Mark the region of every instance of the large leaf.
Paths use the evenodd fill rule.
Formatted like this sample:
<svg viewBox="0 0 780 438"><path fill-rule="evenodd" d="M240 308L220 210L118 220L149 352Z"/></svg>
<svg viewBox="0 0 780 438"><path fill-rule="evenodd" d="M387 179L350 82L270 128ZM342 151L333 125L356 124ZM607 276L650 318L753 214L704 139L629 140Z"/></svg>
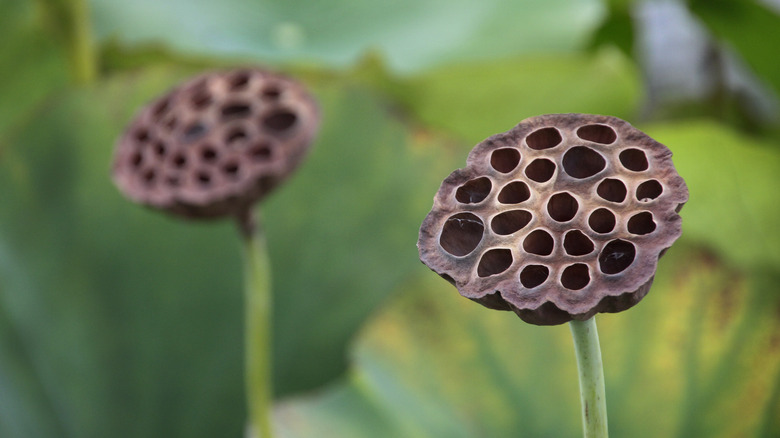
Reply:
<svg viewBox="0 0 780 438"><path fill-rule="evenodd" d="M115 37L131 44L161 42L184 52L249 55L264 61L299 60L309 59L333 65L348 65L368 49L378 49L387 56L392 67L407 72L455 59L478 60L522 53L536 53L549 50L566 51L579 47L598 19L601 9L598 1L550 0L489 0L478 2L463 0L406 0L387 2L377 0L358 2L342 0L329 2L228 0L220 2L193 0L119 2L111 0L92 0L96 32L101 39Z"/></svg>
<svg viewBox="0 0 780 438"><path fill-rule="evenodd" d="M446 173L450 158L433 157L432 139L415 136L365 92L347 86L321 88L324 124L320 139L302 172L265 206L273 268L278 274L273 281L276 294L276 375L282 392L310 388L340 374L346 366L344 346L371 310L381 304L386 296L419 265L415 243L420 214L430 207L430 196Z"/></svg>
<svg viewBox="0 0 780 438"><path fill-rule="evenodd" d="M420 281L406 285L404 294L374 320L357 341L353 357L355 368L347 381L321 394L287 401L278 407L276 417L281 437L506 437L515 436L542 437L576 436L580 434L579 401L575 360L567 326L539 327L526 325L510 313L491 311L459 297L450 285L429 273ZM771 437L779 430L777 415L780 380L780 319L777 315L778 296L767 295L767 281L777 281L777 276L746 278L691 247L673 248L663 260L653 290L639 306L621 314L598 316L606 377L610 428L615 436L650 437Z"/></svg>
<svg viewBox="0 0 780 438"><path fill-rule="evenodd" d="M12 383L0 393L3 403L25 412L21 417L12 410L0 409L3 436L122 436L239 434L242 429L241 275L238 248L230 226L201 227L183 224L125 202L108 180L112 144L122 124L139 103L170 85L181 73L150 70L147 74L122 77L96 89L69 93L37 117L4 152L0 180L0 247L3 255L0 302L3 330L1 379Z"/></svg>
<svg viewBox="0 0 780 438"><path fill-rule="evenodd" d="M606 16L593 34L589 44L591 48L597 48L605 44L614 45L620 49L625 55L632 56L634 53L634 28L631 13L631 6L634 0L608 0L606 2L608 9Z"/></svg>
<svg viewBox="0 0 780 438"><path fill-rule="evenodd" d="M668 146L675 154L673 159L678 170L689 186L690 200L683 210L684 236L705 243L722 257L750 271L757 268L772 269L780 268L780 233L776 232L780 206L777 190L780 185L780 149L773 143L746 136L717 123L705 121L693 121L682 123L657 124L645 127L647 133Z"/></svg>
<svg viewBox="0 0 780 438"><path fill-rule="evenodd" d="M735 48L739 53L757 73L773 87L776 93L780 93L780 64L774 58L774 45L767 42L772 41L777 41L777 30L780 26L780 14L771 9L760 0L689 0L691 10L700 17L714 34Z"/></svg>
<svg viewBox="0 0 780 438"><path fill-rule="evenodd" d="M640 84L635 71L629 60L616 50L602 50L593 55L551 55L528 56L489 63L457 65L436 69L411 78L392 89L414 116L427 125L448 131L473 142L479 141L493 134L507 130L525 118L541 114L573 112L607 114L628 118L633 113L638 102Z"/></svg>
<svg viewBox="0 0 780 438"><path fill-rule="evenodd" d="M3 48L0 52L0 95L3 99L0 103L0 149L14 130L33 120L35 110L46 97L63 86L67 80L67 70L66 61L58 43L50 38L33 2L22 0L4 0L0 6L0 40Z"/></svg>
<svg viewBox="0 0 780 438"><path fill-rule="evenodd" d="M110 182L109 171L114 140L139 105L188 74L187 70L149 69L117 76L93 88L69 92L53 102L6 147L0 162L0 390L0 433L3 437L160 436L240 436L244 420L242 356L242 279L239 242L232 223L190 224L137 206L124 199ZM311 388L339 374L344 368L345 342L368 314L418 264L414 243L418 219L443 175L424 157L430 147L412 147L420 141L367 92L333 80L316 83L325 122L310 162L264 206L274 276L276 385L279 393Z"/></svg>

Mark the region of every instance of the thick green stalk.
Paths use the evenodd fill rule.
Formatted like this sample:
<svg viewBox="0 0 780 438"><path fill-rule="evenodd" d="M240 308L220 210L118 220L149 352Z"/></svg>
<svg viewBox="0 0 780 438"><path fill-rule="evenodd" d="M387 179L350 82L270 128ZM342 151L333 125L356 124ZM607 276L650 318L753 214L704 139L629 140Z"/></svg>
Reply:
<svg viewBox="0 0 780 438"><path fill-rule="evenodd" d="M62 41L67 51L69 60L72 79L75 84L82 85L91 83L97 77L97 62L93 37L88 0L39 0L40 9L44 19L53 34Z"/></svg>
<svg viewBox="0 0 780 438"><path fill-rule="evenodd" d="M265 241L265 237L261 229L245 221L243 225L245 249L244 253L246 278L245 295L245 372L250 434L254 438L272 438L271 418L272 396L271 351L271 329L272 303L270 273L270 266Z"/></svg>
<svg viewBox="0 0 780 438"><path fill-rule="evenodd" d="M61 41L67 52L71 76L71 80L77 85L85 85L94 81L97 76L97 61L95 51L95 45L92 34L92 24L90 17L88 0L38 0L38 5L43 19L53 36Z"/></svg>
<svg viewBox="0 0 780 438"><path fill-rule="evenodd" d="M608 438L607 414L603 368L595 317L583 321L574 320L569 323L573 338L579 374L580 392L581 397L583 430L585 438Z"/></svg>
<svg viewBox="0 0 780 438"><path fill-rule="evenodd" d="M89 15L89 8L86 0L72 0L68 3L70 8L71 20L69 32L69 48L71 59L74 79L76 83L81 85L91 83L95 78L97 74L97 63L96 61L94 43L92 39L91 22Z"/></svg>

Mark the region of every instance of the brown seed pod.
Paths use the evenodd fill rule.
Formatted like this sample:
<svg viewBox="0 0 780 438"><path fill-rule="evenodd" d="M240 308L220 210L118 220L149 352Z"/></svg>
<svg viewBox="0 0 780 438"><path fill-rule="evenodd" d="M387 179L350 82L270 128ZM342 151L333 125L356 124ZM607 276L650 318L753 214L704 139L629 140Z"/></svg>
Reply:
<svg viewBox="0 0 780 438"><path fill-rule="evenodd" d="M253 203L262 198L293 172L309 148L319 124L319 115L316 103L302 85L284 76L255 68L243 68L230 71L208 73L195 77L144 107L130 124L118 142L113 167L114 181L125 195L137 202L187 217L204 218L241 214Z"/></svg>
<svg viewBox="0 0 780 438"><path fill-rule="evenodd" d="M418 244L421 260L434 271L455 285L461 294L490 308L513 311L526 322L539 325L560 324L574 319L585 320L600 312L620 312L638 303L648 292L660 257L681 234L681 219L678 213L688 198L687 186L673 166L670 150L622 120L613 117L578 114L553 114L526 119L507 132L490 137L476 146L468 156L466 167L455 171L445 179L435 197L433 208L422 224Z"/></svg>

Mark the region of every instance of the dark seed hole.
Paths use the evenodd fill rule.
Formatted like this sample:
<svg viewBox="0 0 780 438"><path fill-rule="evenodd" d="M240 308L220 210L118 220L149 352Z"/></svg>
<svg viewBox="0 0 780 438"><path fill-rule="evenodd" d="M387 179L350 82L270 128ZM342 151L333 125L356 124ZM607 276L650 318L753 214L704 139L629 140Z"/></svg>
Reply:
<svg viewBox="0 0 780 438"><path fill-rule="evenodd" d="M139 129L139 130L135 132L134 136L137 141L143 143L147 142L150 138L149 131L146 129Z"/></svg>
<svg viewBox="0 0 780 438"><path fill-rule="evenodd" d="M549 255L553 252L554 241L551 235L547 232L541 229L537 229L527 235L523 242L523 247L526 252L533 254L545 256Z"/></svg>
<svg viewBox="0 0 780 438"><path fill-rule="evenodd" d="M556 167L554 163L548 159L540 158L530 163L525 169L525 173L528 178L534 181L541 183L545 182L551 179L555 171Z"/></svg>
<svg viewBox="0 0 780 438"><path fill-rule="evenodd" d="M183 168L186 164L186 160L187 162L186 156L182 154L176 154L173 158L172 163L173 161L173 165L177 168Z"/></svg>
<svg viewBox="0 0 780 438"><path fill-rule="evenodd" d="M193 123L186 128L183 133L183 142L188 144L196 141L203 137L207 131L206 126L200 123Z"/></svg>
<svg viewBox="0 0 780 438"><path fill-rule="evenodd" d="M223 167L223 172L227 175L232 179L236 179L239 175L239 167L238 163L234 162L228 162L230 163L226 163Z"/></svg>
<svg viewBox="0 0 780 438"><path fill-rule="evenodd" d="M203 89L196 92L193 96L191 102L194 109L198 110L202 110L209 106L213 101L211 94L207 90Z"/></svg>
<svg viewBox="0 0 780 438"><path fill-rule="evenodd" d="M617 179L607 178L600 183L597 189L597 194L602 198L608 201L619 203L625 200L627 192L627 188L623 182Z"/></svg>
<svg viewBox="0 0 780 438"><path fill-rule="evenodd" d="M578 263L569 266L565 268L561 275L561 284L566 288L572 290L579 290L587 286L590 281L589 270L586 264Z"/></svg>
<svg viewBox="0 0 780 438"><path fill-rule="evenodd" d="M574 218L578 210L578 201L568 193L563 192L553 195L549 200L547 206L548 212L553 219L559 222L565 222Z"/></svg>
<svg viewBox="0 0 780 438"><path fill-rule="evenodd" d="M251 113L251 108L248 104L244 103L231 103L222 107L221 111L221 115L223 120L228 120L244 118L248 117Z"/></svg>
<svg viewBox="0 0 780 438"><path fill-rule="evenodd" d="M531 149L540 150L551 148L556 146L562 142L562 138L558 130L552 127L543 128L533 132L526 137L526 142Z"/></svg>
<svg viewBox="0 0 780 438"><path fill-rule="evenodd" d="M271 157L272 151L270 145L266 143L261 142L252 146L249 151L250 157L255 161L268 161Z"/></svg>
<svg viewBox="0 0 780 438"><path fill-rule="evenodd" d="M492 188L492 184L489 179L485 177L473 179L467 182L457 189L456 196L457 201L465 204L474 203L478 203L484 200L489 194Z"/></svg>
<svg viewBox="0 0 780 438"><path fill-rule="evenodd" d="M204 161L208 162L212 162L216 160L217 156L218 155L216 150L212 147L205 147L201 152L201 157Z"/></svg>
<svg viewBox="0 0 780 438"><path fill-rule="evenodd" d="M200 185L205 187L210 185L212 180L211 176L207 173L203 172L201 172L197 174L197 180Z"/></svg>
<svg viewBox="0 0 780 438"><path fill-rule="evenodd" d="M628 231L633 234L638 235L643 235L651 233L656 229L656 225L653 219L652 213L648 212L640 212L630 218L627 224Z"/></svg>
<svg viewBox="0 0 780 438"><path fill-rule="evenodd" d="M502 189L498 196L498 202L505 204L516 204L524 202L530 198L530 191L527 185L523 182L519 181L515 181L508 184Z"/></svg>
<svg viewBox="0 0 780 438"><path fill-rule="evenodd" d="M642 183L637 187L636 196L637 200L641 202L648 202L657 198L662 194L663 188L659 182L655 180L649 180Z"/></svg>
<svg viewBox="0 0 780 438"><path fill-rule="evenodd" d="M513 148L502 148L493 152L491 156L491 166L496 170L503 173L508 173L515 169L519 163L521 158L519 151Z"/></svg>
<svg viewBox="0 0 780 438"><path fill-rule="evenodd" d="M629 170L637 172L647 170L649 166L648 163L647 158L644 152L638 149L631 148L623 151L619 154L619 159L623 166Z"/></svg>
<svg viewBox="0 0 780 438"><path fill-rule="evenodd" d="M227 133L224 141L228 144L232 144L241 141L245 140L248 136L244 130L240 128L235 128Z"/></svg>
<svg viewBox="0 0 780 438"><path fill-rule="evenodd" d="M268 100L275 100L279 98L281 94L281 93L280 89L275 86L267 86L262 90L261 95L261 97Z"/></svg>
<svg viewBox="0 0 780 438"><path fill-rule="evenodd" d="M288 130L297 122L298 118L296 114L287 110L280 110L264 117L262 121L263 126L268 129L273 131L280 132Z"/></svg>
<svg viewBox="0 0 780 438"><path fill-rule="evenodd" d="M143 157L141 153L139 152L135 152L131 155L130 159L130 163L133 168L139 168L143 161Z"/></svg>
<svg viewBox="0 0 780 438"><path fill-rule="evenodd" d="M591 253L594 248L593 242L584 234L578 230L572 230L567 232L564 238L563 246L566 253L573 256L582 256Z"/></svg>
<svg viewBox="0 0 780 438"><path fill-rule="evenodd" d="M505 271L512 265L513 261L512 255L510 249L491 249L484 254L481 259L478 266L477 272L479 277L487 277L493 275L499 274Z"/></svg>
<svg viewBox="0 0 780 438"><path fill-rule="evenodd" d="M247 87L249 83L250 79L250 73L241 71L237 73L230 78L229 85L231 91L236 91L241 90Z"/></svg>
<svg viewBox="0 0 780 438"><path fill-rule="evenodd" d="M618 239L610 242L603 248L598 258L600 269L604 274L616 274L622 272L631 265L635 257L636 251L634 245L627 241Z"/></svg>
<svg viewBox="0 0 780 438"><path fill-rule="evenodd" d="M600 208L591 213L588 223L591 229L595 232L603 234L611 232L614 228L616 224L616 216L609 210L604 208Z"/></svg>
<svg viewBox="0 0 780 438"><path fill-rule="evenodd" d="M565 171L572 177L580 179L587 178L600 172L606 167L606 161L599 153L594 150L584 146L577 146L568 150L564 155L562 163Z"/></svg>
<svg viewBox="0 0 780 438"><path fill-rule="evenodd" d="M482 238L484 230L484 226L482 222L476 215L469 213L459 213L448 218L443 227L439 242L442 248L447 252L455 256L464 256L472 252L477 246Z"/></svg>
<svg viewBox="0 0 780 438"><path fill-rule="evenodd" d="M156 173L154 169L147 169L142 175L144 182L148 184L152 184L156 179Z"/></svg>
<svg viewBox="0 0 780 438"><path fill-rule="evenodd" d="M178 119L174 116L172 116L166 121L165 126L168 131L172 131L176 128L178 124Z"/></svg>
<svg viewBox="0 0 780 438"><path fill-rule="evenodd" d="M577 134L579 138L590 141L603 144L611 144L616 140L617 136L614 130L607 125L593 124L591 125L587 125L582 127L577 130Z"/></svg>
<svg viewBox="0 0 780 438"><path fill-rule="evenodd" d="M521 270L520 279L523 286L529 289L534 288L542 284L549 277L549 268L542 265L528 265Z"/></svg>
<svg viewBox="0 0 780 438"><path fill-rule="evenodd" d="M500 214L494 217L491 222L491 228L496 234L503 235L513 234L526 226L532 220L532 215L530 212L523 210L512 210Z"/></svg>
<svg viewBox="0 0 780 438"><path fill-rule="evenodd" d="M163 100L156 104L153 110L153 115L157 117L159 117L163 115L163 114L167 112L170 106L170 100L171 99L167 98Z"/></svg>
<svg viewBox="0 0 780 438"><path fill-rule="evenodd" d="M161 157L165 155L167 149L165 144L162 142L157 142L154 147L155 152L157 155Z"/></svg>

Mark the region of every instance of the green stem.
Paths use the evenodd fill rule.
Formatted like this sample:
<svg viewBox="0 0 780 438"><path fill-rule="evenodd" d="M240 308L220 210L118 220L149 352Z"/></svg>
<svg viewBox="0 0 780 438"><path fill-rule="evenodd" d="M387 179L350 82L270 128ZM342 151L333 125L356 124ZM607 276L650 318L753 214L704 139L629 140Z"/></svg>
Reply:
<svg viewBox="0 0 780 438"><path fill-rule="evenodd" d="M38 0L42 19L51 30L52 34L62 41L67 53L72 80L76 85L85 85L93 82L97 75L97 62L93 37L88 0Z"/></svg>
<svg viewBox="0 0 780 438"><path fill-rule="evenodd" d="M71 23L69 47L73 71L74 80L78 84L82 85L91 83L95 78L97 74L97 66L94 49L94 43L92 39L91 24L87 0L71 0L68 4L71 10Z"/></svg>
<svg viewBox="0 0 780 438"><path fill-rule="evenodd" d="M570 324L578 365L582 411L583 432L585 438L608 438L607 413L603 369L595 316L585 321L572 320Z"/></svg>
<svg viewBox="0 0 780 438"><path fill-rule="evenodd" d="M240 227L243 232L245 247L244 253L246 278L245 295L245 370L250 435L254 438L272 438L271 418L272 394L271 353L271 319L272 305L270 267L263 231L255 226L249 212L240 221Z"/></svg>

